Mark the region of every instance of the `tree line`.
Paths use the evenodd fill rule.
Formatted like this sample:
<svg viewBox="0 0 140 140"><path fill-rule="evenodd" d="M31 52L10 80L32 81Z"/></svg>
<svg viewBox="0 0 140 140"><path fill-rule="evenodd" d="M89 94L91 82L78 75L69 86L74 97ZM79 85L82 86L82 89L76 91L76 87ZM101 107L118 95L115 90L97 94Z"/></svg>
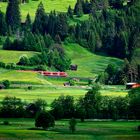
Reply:
<svg viewBox="0 0 140 140"><path fill-rule="evenodd" d="M55 99L49 106L50 108L49 112L48 110L47 112L53 116L55 120L67 118L77 118L82 120L80 121L84 121L84 119L111 119L115 120L120 119L140 119L140 107L139 109L140 103L139 101L140 97L140 88L136 88L129 91L128 96L124 97L116 97L102 96L100 92L100 88L99 85L94 85L85 95L84 97L80 97L79 99L75 101L73 96L61 96L57 99ZM23 101L19 98L7 96L2 100L0 108L0 117L9 118L13 117L14 118L26 117L27 118L35 118L38 113L41 112L46 112L46 107L48 106L47 102L43 99L39 99L30 103Z"/></svg>

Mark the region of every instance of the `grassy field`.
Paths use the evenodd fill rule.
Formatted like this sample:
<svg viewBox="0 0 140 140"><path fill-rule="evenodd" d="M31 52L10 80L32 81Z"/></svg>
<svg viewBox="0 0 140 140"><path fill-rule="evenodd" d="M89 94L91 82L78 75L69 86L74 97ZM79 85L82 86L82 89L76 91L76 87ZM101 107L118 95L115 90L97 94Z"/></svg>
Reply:
<svg viewBox="0 0 140 140"><path fill-rule="evenodd" d="M19 83L38 84L46 84L46 80L39 77L41 76L37 73L29 72L22 72L14 70L10 70L0 69L0 82L4 80L9 80L10 82Z"/></svg>
<svg viewBox="0 0 140 140"><path fill-rule="evenodd" d="M6 96L14 96L20 98L25 101L30 102L39 98L46 100L49 105L54 99L55 99L62 95L66 96L67 95L73 96L75 100L85 95L85 92L86 94L88 90L86 88L76 87L67 87L59 86L50 85L46 86L38 87L33 87L33 89L28 91L27 86L18 89L6 89L0 90L0 100L1 100ZM119 96L126 96L127 94L127 90L126 92L125 87L121 86L104 86L106 87L101 90L101 94L104 96L114 96L112 97Z"/></svg>
<svg viewBox="0 0 140 140"><path fill-rule="evenodd" d="M3 140L19 140L23 139L32 140L67 140L65 139L72 140L81 140L79 139L86 140L139 140L140 138L140 133L136 131L135 132L136 127L140 124L140 122L97 122L87 121L82 123L78 121L75 134L71 134L70 130L69 132L68 120L66 120L56 121L55 126L55 127L47 131L39 130L29 130L33 128L34 128L34 120L30 119L7 119L10 123L11 124L6 126L2 124L5 119L0 119L0 139Z"/></svg>
<svg viewBox="0 0 140 140"><path fill-rule="evenodd" d="M16 51L4 50L0 50L0 61L6 63L17 63L19 60L21 56L26 55L29 57L33 56L35 53L36 52L24 51Z"/></svg>
<svg viewBox="0 0 140 140"><path fill-rule="evenodd" d="M35 13L39 3L42 1L46 12L50 12L50 11L54 10L58 12L66 12L68 8L68 7L70 4L72 8L74 7L76 0L39 0L37 1L29 0L30 2L25 4L21 4L20 6L22 18L24 21L26 16L29 12L31 14L29 15L33 18L31 19L34 19ZM1 2L0 3L0 8L4 13L6 10L7 3Z"/></svg>
<svg viewBox="0 0 140 140"><path fill-rule="evenodd" d="M69 76L76 77L93 77L100 73L100 72L104 71L108 64L115 64L117 66L121 66L123 62L122 60L116 58L104 56L100 56L100 55L93 54L77 44L69 44L65 46L64 47L68 55L72 60L72 64L77 64L78 66L78 71L68 71Z"/></svg>

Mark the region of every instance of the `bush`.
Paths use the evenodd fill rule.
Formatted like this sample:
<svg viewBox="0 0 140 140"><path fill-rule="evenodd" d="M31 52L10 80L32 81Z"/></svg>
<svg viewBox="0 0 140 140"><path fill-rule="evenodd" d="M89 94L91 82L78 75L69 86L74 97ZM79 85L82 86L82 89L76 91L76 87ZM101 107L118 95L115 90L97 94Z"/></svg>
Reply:
<svg viewBox="0 0 140 140"><path fill-rule="evenodd" d="M10 87L10 81L8 80L4 80L2 83L6 90L7 89Z"/></svg>
<svg viewBox="0 0 140 140"><path fill-rule="evenodd" d="M22 57L21 55L19 62L16 64L21 65L25 65L23 66L27 65L30 65L30 61L27 55L23 55Z"/></svg>
<svg viewBox="0 0 140 140"><path fill-rule="evenodd" d="M137 128L138 131L140 131L140 124Z"/></svg>
<svg viewBox="0 0 140 140"><path fill-rule="evenodd" d="M40 71L38 70L45 71L46 69L46 67L42 65L38 65L34 70Z"/></svg>
<svg viewBox="0 0 140 140"><path fill-rule="evenodd" d="M38 113L36 118L35 121L35 126L38 127L42 127L44 129L48 129L46 128L53 127L55 124L54 117L48 112L43 111L43 112Z"/></svg>
<svg viewBox="0 0 140 140"><path fill-rule="evenodd" d="M73 117L69 122L69 128L73 134L76 130L76 123L77 123L75 119Z"/></svg>
<svg viewBox="0 0 140 140"><path fill-rule="evenodd" d="M3 121L3 125L9 125L10 124L9 121Z"/></svg>

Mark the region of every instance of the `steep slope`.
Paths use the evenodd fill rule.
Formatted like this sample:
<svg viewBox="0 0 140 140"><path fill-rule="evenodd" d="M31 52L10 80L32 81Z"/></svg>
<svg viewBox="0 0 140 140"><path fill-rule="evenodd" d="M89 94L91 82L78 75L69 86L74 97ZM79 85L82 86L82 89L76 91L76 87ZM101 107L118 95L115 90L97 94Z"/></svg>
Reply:
<svg viewBox="0 0 140 140"><path fill-rule="evenodd" d="M104 70L108 64L115 64L117 66L121 66L123 62L121 59L110 57L93 54L84 48L77 44L68 44L64 46L65 50L68 55L72 60L72 64L77 64L78 66L78 71L68 71L69 76L76 77L93 77L100 73L100 72L104 71Z"/></svg>

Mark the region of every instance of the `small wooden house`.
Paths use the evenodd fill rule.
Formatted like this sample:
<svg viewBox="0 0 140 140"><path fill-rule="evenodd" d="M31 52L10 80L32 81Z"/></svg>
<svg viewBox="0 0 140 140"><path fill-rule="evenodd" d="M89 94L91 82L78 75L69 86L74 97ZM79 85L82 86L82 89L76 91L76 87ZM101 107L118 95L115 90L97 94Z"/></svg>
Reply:
<svg viewBox="0 0 140 140"><path fill-rule="evenodd" d="M70 70L77 71L78 67L78 65L70 65Z"/></svg>

